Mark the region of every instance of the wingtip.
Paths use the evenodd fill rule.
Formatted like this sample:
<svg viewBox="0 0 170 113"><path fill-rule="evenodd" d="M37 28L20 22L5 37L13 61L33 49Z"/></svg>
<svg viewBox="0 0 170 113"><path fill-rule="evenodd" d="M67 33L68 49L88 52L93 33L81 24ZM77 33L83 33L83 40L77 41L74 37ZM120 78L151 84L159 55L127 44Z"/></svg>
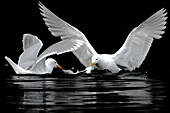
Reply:
<svg viewBox="0 0 170 113"><path fill-rule="evenodd" d="M168 23L166 22L168 17L167 15L168 13L166 9L166 8L162 8L162 13L164 17L166 23L164 24Z"/></svg>
<svg viewBox="0 0 170 113"><path fill-rule="evenodd" d="M24 35L23 33L23 38L28 37L38 37L29 33L25 33Z"/></svg>
<svg viewBox="0 0 170 113"><path fill-rule="evenodd" d="M25 37L30 35L32 34L26 33L22 35L24 36L22 37Z"/></svg>
<svg viewBox="0 0 170 113"><path fill-rule="evenodd" d="M162 12L160 13L165 14L166 17L167 13L167 10L164 6L163 8L159 10Z"/></svg>
<svg viewBox="0 0 170 113"><path fill-rule="evenodd" d="M161 9L165 12L166 12L166 8L164 7Z"/></svg>
<svg viewBox="0 0 170 113"><path fill-rule="evenodd" d="M164 6L163 8L160 9L163 11L165 11L166 10Z"/></svg>
<svg viewBox="0 0 170 113"><path fill-rule="evenodd" d="M3 58L8 59L8 57L6 56Z"/></svg>
<svg viewBox="0 0 170 113"><path fill-rule="evenodd" d="M167 12L166 8L163 7L163 8L156 12L154 15L158 15L164 18L164 21L166 21L168 17L167 16L168 12Z"/></svg>
<svg viewBox="0 0 170 113"><path fill-rule="evenodd" d="M42 11L42 13L45 6L42 4L43 3L39 1L39 3L38 3L40 11Z"/></svg>
<svg viewBox="0 0 170 113"><path fill-rule="evenodd" d="M44 14L46 10L49 10L40 2L38 3L39 7L40 13L43 17L44 15L42 14Z"/></svg>
<svg viewBox="0 0 170 113"><path fill-rule="evenodd" d="M42 2L39 1L38 4L40 7L43 6Z"/></svg>

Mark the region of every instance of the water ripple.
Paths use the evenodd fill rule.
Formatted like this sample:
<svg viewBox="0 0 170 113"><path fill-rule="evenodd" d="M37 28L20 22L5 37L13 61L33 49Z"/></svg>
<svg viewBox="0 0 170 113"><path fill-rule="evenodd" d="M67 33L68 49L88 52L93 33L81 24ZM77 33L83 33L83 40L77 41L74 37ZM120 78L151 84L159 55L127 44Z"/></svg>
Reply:
<svg viewBox="0 0 170 113"><path fill-rule="evenodd" d="M102 110L100 109L108 110L112 109L113 110L123 111L123 110L127 111L128 110L132 111L149 112L162 110L165 108L167 95L165 84L163 81L151 79L148 79L145 74L138 73L136 74L129 73L131 74L125 73L127 74L120 77L116 77L108 75L109 76L103 75L88 75L70 76L72 75L64 76L51 76L47 75L43 76L27 75L11 75L11 77L7 78L5 83L6 93L4 97L6 101L5 105L17 111L24 112L26 111L31 112L39 111L46 112L55 112L59 110L81 111L88 110Z"/></svg>

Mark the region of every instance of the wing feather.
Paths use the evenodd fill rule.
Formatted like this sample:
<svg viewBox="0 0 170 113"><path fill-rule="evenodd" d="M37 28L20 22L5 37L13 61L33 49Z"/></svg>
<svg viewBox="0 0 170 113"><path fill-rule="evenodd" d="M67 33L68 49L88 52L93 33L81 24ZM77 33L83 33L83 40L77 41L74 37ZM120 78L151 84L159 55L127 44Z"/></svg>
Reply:
<svg viewBox="0 0 170 113"><path fill-rule="evenodd" d="M63 20L61 19L53 13L48 9L41 3L39 3L40 8L41 12L42 17L43 15L43 20L44 20L46 25L48 26L48 30L50 31L52 35L56 37L60 36L62 40L71 39L75 39L80 40L84 42L84 45L82 46L78 49L74 51L73 52L73 53L85 67L89 66L90 64L91 57L95 54L97 54L97 53L91 45L83 33L81 32L76 28L72 26Z"/></svg>
<svg viewBox="0 0 170 113"><path fill-rule="evenodd" d="M49 47L39 55L39 57L37 58L35 62L36 64L46 57L52 55L57 54L57 55L68 52L73 51L77 49L83 45L84 43L83 41L74 39L66 39L68 40L64 40L54 44Z"/></svg>
<svg viewBox="0 0 170 113"><path fill-rule="evenodd" d="M37 56L40 50L43 45L41 41L42 40L37 39L39 38L35 36L30 34L24 34L23 37L23 41L22 39L23 43L23 53L21 54L19 58L18 65L24 69L26 69L33 65L34 62L37 58Z"/></svg>
<svg viewBox="0 0 170 113"><path fill-rule="evenodd" d="M121 48L113 55L113 57L115 60L116 64L127 68L127 69L131 71L140 66L144 60L151 46L154 39L159 39L163 36L161 36L164 32L163 30L167 27L165 26L167 18L166 16L167 14L165 9L162 9L160 10L147 19L137 27L133 29L129 35L128 36L125 42Z"/></svg>

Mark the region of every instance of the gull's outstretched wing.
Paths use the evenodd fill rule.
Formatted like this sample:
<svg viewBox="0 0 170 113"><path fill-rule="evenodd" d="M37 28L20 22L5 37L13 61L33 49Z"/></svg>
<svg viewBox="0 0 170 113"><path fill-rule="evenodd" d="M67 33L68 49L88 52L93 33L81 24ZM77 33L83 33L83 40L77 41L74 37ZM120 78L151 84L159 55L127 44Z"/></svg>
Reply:
<svg viewBox="0 0 170 113"><path fill-rule="evenodd" d="M52 35L57 37L60 36L63 41L67 39L75 39L84 41L84 44L78 49L72 52L74 53L74 54L85 67L88 67L90 64L91 57L95 54L97 54L96 52L87 39L83 33L81 32L76 28L72 26L63 20L61 19L53 13L48 9L41 3L39 3L40 8L41 12L41 14L44 18L42 19L44 20L46 25L47 25L49 30L52 34Z"/></svg>
<svg viewBox="0 0 170 113"><path fill-rule="evenodd" d="M58 55L64 53L73 51L77 49L83 45L84 43L83 41L74 39L66 39L68 40L64 40L54 44L49 47L39 55L39 56L36 60L35 62L36 64L43 59L48 56L56 54Z"/></svg>
<svg viewBox="0 0 170 113"><path fill-rule="evenodd" d="M23 43L23 52L20 56L19 58L18 65L24 69L26 69L33 65L33 64L37 58L37 56L40 50L43 45L44 44L40 41L42 40L37 39L39 38L30 34L24 34L23 37L23 41L22 39Z"/></svg>
<svg viewBox="0 0 170 113"><path fill-rule="evenodd" d="M141 65L145 58L150 48L153 41L153 39L160 39L162 34L165 32L163 30L167 27L165 26L166 22L166 18L167 20L166 14L167 14L165 9L161 9L146 20L137 27L133 29L129 35L128 36L125 42L121 48L113 55L114 60L115 58L115 63L120 66L126 67L127 69L131 71L134 70L137 66L137 68Z"/></svg>

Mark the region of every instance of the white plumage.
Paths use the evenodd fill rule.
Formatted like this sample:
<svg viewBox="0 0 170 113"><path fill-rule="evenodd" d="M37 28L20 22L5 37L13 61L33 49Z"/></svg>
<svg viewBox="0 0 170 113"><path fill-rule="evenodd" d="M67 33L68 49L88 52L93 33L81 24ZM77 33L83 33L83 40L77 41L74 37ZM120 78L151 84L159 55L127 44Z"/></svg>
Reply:
<svg viewBox="0 0 170 113"><path fill-rule="evenodd" d="M78 49L73 52L75 56L79 59L82 64L87 67L88 66L90 65L90 60L93 55L97 54L97 53L93 48L83 33L81 32L76 28L72 26L66 22L61 19L53 13L48 9L41 3L38 5L40 6L40 10L43 12L41 13L44 18L42 19L46 22L44 23L50 28L48 28L52 34L52 35L56 37L61 36L62 41L63 40L70 39L76 39L81 40L85 42L84 45L83 45Z"/></svg>
<svg viewBox="0 0 170 113"><path fill-rule="evenodd" d="M42 74L51 73L54 67L58 67L61 68L61 67L54 59L50 58L49 57L46 61L46 57L47 57L54 54L58 54L58 55L63 53L72 51L77 49L81 46L82 46L84 42L80 40L70 39L61 41L52 45L49 47L38 56L38 54L43 44L39 38L30 34L24 34L23 37L23 52L20 56L19 58L18 65L14 63L11 59L6 56L5 57L5 58L13 68L16 73L19 74Z"/></svg>
<svg viewBox="0 0 170 113"><path fill-rule="evenodd" d="M165 17L167 13L164 12L167 10L161 9L146 20L137 27L133 29L129 35L128 36L125 42L121 48L113 55L113 57L115 60L116 64L126 67L127 69L131 71L135 69L137 67L138 69L140 65L141 65L145 58L149 50L154 39L159 39L163 36L161 36L164 32L163 30L167 27L165 26L167 17Z"/></svg>
<svg viewBox="0 0 170 113"><path fill-rule="evenodd" d="M74 54L85 67L93 66L95 68L89 68L87 69L92 69L96 68L97 69L102 70L107 69L111 71L112 73L116 73L120 71L122 68L126 69L130 71L134 70L135 68L139 68L142 63L144 60L149 50L154 39L160 39L162 34L164 33L165 26L167 18L166 16L167 14L165 9L161 9L139 25L138 27L134 28L128 36L125 42L119 50L114 54L98 54L91 45L83 33L81 32L76 28L72 26L57 16L48 9L41 3L39 4L41 12L41 13L44 18L45 23L48 27L49 31L53 34L52 35L57 37L60 36L62 40L69 39L76 39L84 41L84 44L78 49L72 52L74 53Z"/></svg>

